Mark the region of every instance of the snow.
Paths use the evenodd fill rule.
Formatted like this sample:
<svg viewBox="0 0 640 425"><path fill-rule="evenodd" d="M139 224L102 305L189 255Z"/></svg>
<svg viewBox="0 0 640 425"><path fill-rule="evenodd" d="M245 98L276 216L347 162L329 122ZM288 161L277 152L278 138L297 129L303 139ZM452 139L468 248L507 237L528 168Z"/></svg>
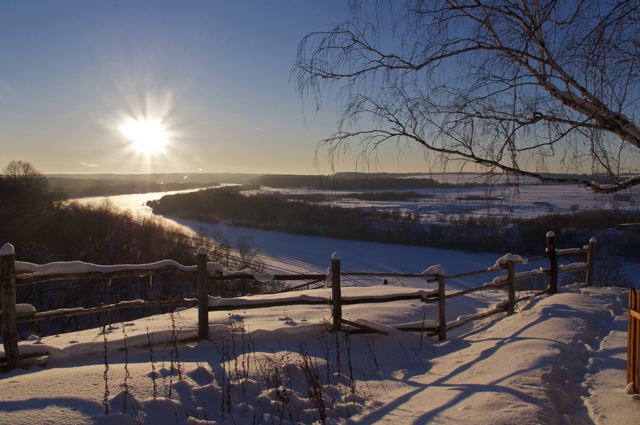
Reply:
<svg viewBox="0 0 640 425"><path fill-rule="evenodd" d="M211 341L195 342L196 310L190 309L174 313L180 356L183 379L171 372L171 359L175 359L169 314L111 326L108 330L109 379L111 415L103 416L103 336L98 328L20 343L21 352L50 350L47 358L32 361L39 366L0 376L0 423L39 423L44 416L51 424L88 423L249 423L312 422L314 411L301 361L302 344L307 348L322 380L329 423L474 423L483 424L542 423L582 424L591 423L635 424L640 401L625 392L626 324L620 318L627 295L619 289L563 287L562 293L517 306L515 316L496 316L473 325L467 324L447 334L450 340L440 344L421 334L390 331L403 325L435 327L436 306L415 300L372 305L347 305L342 308L345 319L382 327L388 335L354 335L348 338L325 332L332 313L327 305L282 306L250 310L240 302L234 311L209 312ZM409 272L426 258L456 272L485 268L496 255L301 236L228 226L164 219L190 230L224 230L232 240L242 235L252 235L270 270L297 272L327 269L328 253L338 249L348 270ZM447 320L491 309L504 300L504 291L487 291L447 300ZM124 363L122 329L128 332L130 385L126 411L122 414ZM241 369L247 364L249 378L233 379L230 385L230 415L222 415L225 396L223 373ZM160 395L153 397L146 328L152 341ZM309 291L293 293L296 297L331 298L329 289L325 295ZM266 386L265 376L272 380L282 370L282 386ZM458 280L447 289L460 289L475 284L472 280ZM239 348L249 337L254 347L249 353ZM356 285L364 282L344 277L343 284ZM353 366L353 381L357 391L351 391L349 365ZM417 284L403 279L389 285ZM576 202L574 198L557 196L565 202ZM173 378L173 396L169 394Z"/></svg>
<svg viewBox="0 0 640 425"><path fill-rule="evenodd" d="M368 320L362 319L358 319L353 322L360 325L361 325L374 330L381 334L386 335L390 333L397 332L396 328Z"/></svg>
<svg viewBox="0 0 640 425"><path fill-rule="evenodd" d="M351 208L375 209L381 211L399 211L405 214L416 214L426 222L440 222L445 223L452 217L502 217L506 216L524 218L529 218L552 213L569 214L575 211L576 207L580 210L619 208L625 210L637 210L638 187L627 191L631 196L629 200L622 200L610 194L598 194L581 186L569 184L525 184L521 183L517 191L511 186L492 186L436 188L396 190L371 190L351 191L271 188L265 186L259 190L242 191L247 195L259 193L279 193L285 196L291 195L295 196L305 195L324 196L327 200L316 202L317 204ZM410 192L417 193L423 198L389 201L365 201L350 196L351 194L376 193L383 192Z"/></svg>
<svg viewBox="0 0 640 425"><path fill-rule="evenodd" d="M586 249L588 249L588 245L581 248L572 248L556 249L555 251L557 255L567 255L584 254Z"/></svg>
<svg viewBox="0 0 640 425"><path fill-rule="evenodd" d="M564 272L578 270L582 270L586 268L588 263L584 262L573 262L575 263L563 264L558 267L558 268L560 272Z"/></svg>
<svg viewBox="0 0 640 425"><path fill-rule="evenodd" d="M123 271L151 271L160 269L166 267L173 267L183 271L192 272L196 271L196 266L186 266L181 264L174 260L163 260L152 263L102 265L78 261L69 261L55 262L44 264L37 264L28 262L20 261L15 262L17 273L27 277L46 276L60 274L99 273L111 273ZM209 273L223 271L224 267L220 263L214 262L207 262L207 269Z"/></svg>
<svg viewBox="0 0 640 425"><path fill-rule="evenodd" d="M420 320L422 321L409 322L405 323L401 323L393 326L395 329L410 328L417 328L421 327L426 328L433 328L437 326L437 321L435 320Z"/></svg>
<svg viewBox="0 0 640 425"><path fill-rule="evenodd" d="M331 317L328 306L291 306L209 313L211 341L195 342L197 310L189 309L174 313L174 327L168 314L107 326L108 383L110 415L104 415L104 336L99 328L20 342L21 352L51 352L48 357L32 360L34 367L15 370L0 377L0 423L26 424L46 422L54 425L78 423L151 423L155 424L228 423L307 423L319 421L317 403L310 395L314 375L324 404L327 423L421 423L460 424L564 423L631 424L636 420L640 401L625 392L626 322L624 318L625 292L620 289L570 287L553 296L539 298L528 304L519 304L515 314L496 320L490 319L449 332L449 340L441 344L419 332L401 332L395 329L405 324L435 326L436 306L415 300L372 305L344 305L344 318L387 333L345 336L326 332L325 321ZM447 320L477 312L483 298L504 299L503 291L488 291L480 295L447 300ZM410 292L419 289L386 287L343 288L346 296L357 296L358 291L373 295L384 290ZM172 333L185 342L175 349L171 343ZM318 290L300 292L298 296L317 296ZM154 399L152 375L156 377L157 395ZM146 345L149 338L152 342L152 353Z"/></svg>
<svg viewBox="0 0 640 425"><path fill-rule="evenodd" d="M195 271L195 266L185 266L173 260L163 260L152 263L132 264L101 265L77 261L54 262L45 264L37 264L20 261L16 261L16 271L20 273L29 273L29 276L43 276L55 274L93 273L111 273L120 271L137 270L149 271L159 269L165 267L174 267L184 271Z"/></svg>
<svg viewBox="0 0 640 425"><path fill-rule="evenodd" d="M16 303L15 308L16 317L20 318L23 317L29 317L34 315L36 311L36 309L33 305L29 304L17 304ZM0 312L1 314L1 309Z"/></svg>
<svg viewBox="0 0 640 425"><path fill-rule="evenodd" d="M432 276L443 276L446 274L445 269L441 264L436 264L438 265L433 265L424 270L421 274L423 275Z"/></svg>
<svg viewBox="0 0 640 425"><path fill-rule="evenodd" d="M535 269L527 271L515 273L514 277L515 277L516 280L521 279L532 277L536 277L544 274L546 272L541 268L537 269Z"/></svg>
<svg viewBox="0 0 640 425"><path fill-rule="evenodd" d="M208 253L208 251L206 247L204 246L200 246L197 250L197 255L207 255Z"/></svg>
<svg viewBox="0 0 640 425"><path fill-rule="evenodd" d="M298 291L293 291L271 294L246 296L231 298L225 298L209 296L209 307L240 307L270 303L294 304L297 302L323 302L330 303L332 298L332 288L321 288L312 290ZM423 298L437 294L437 290L426 290L417 288L405 287L399 287L384 285L379 286L357 287L345 287L341 288L341 297L343 301L354 301L364 299L378 299L396 296L415 296L416 299Z"/></svg>
<svg viewBox="0 0 640 425"><path fill-rule="evenodd" d="M216 272L222 272L224 271L224 267L219 263L215 262L208 262L207 265L207 272L210 274L212 274Z"/></svg>
<svg viewBox="0 0 640 425"><path fill-rule="evenodd" d="M340 260L340 255L338 251L334 251L331 256L331 259L334 260Z"/></svg>
<svg viewBox="0 0 640 425"><path fill-rule="evenodd" d="M10 243L4 243L0 249L0 256L16 255L15 254L15 250L14 246Z"/></svg>
<svg viewBox="0 0 640 425"><path fill-rule="evenodd" d="M16 311L16 317L34 316L36 309L33 305L29 304L17 304L15 305Z"/></svg>
<svg viewBox="0 0 640 425"><path fill-rule="evenodd" d="M546 238L551 238L555 237L555 232L551 231L548 231L546 234Z"/></svg>
<svg viewBox="0 0 640 425"><path fill-rule="evenodd" d="M607 312L602 310L601 299L578 293L567 293L542 299L522 313L502 319L484 331L469 335L457 344L452 341L449 345L457 345L456 349L441 348L446 354L435 359L427 374L413 378L410 389L398 388L397 392L390 390L388 400L402 398L401 410L382 407L369 418L384 421L406 422L406 412L414 412L410 419L415 423L437 422L442 423L505 424L510 423L578 423L580 416L580 376L584 374L583 366L592 354L583 344L596 338L596 323L606 323ZM627 415L627 420L616 423L631 423L633 415Z"/></svg>
<svg viewBox="0 0 640 425"><path fill-rule="evenodd" d="M528 261L524 258L522 256L509 253L507 253L496 260L493 266L486 270L493 271L499 271L505 268L509 262L516 264L527 264Z"/></svg>
<svg viewBox="0 0 640 425"><path fill-rule="evenodd" d="M29 304L16 304L15 307L16 318L28 317L32 316L36 313L36 309L33 305ZM1 314L1 309L0 312Z"/></svg>
<svg viewBox="0 0 640 425"><path fill-rule="evenodd" d="M606 303L605 308L609 315L605 322L609 327L598 324L594 325L602 329L603 338L596 338L587 365L588 372L583 383L586 394L582 396L584 402L590 416L596 424L610 425L633 423L629 418L637 418L640 407L640 397L634 394L632 384L625 387L626 377L625 368L627 359L626 355L627 343L627 316L624 310L624 304L618 303ZM599 297L600 291L586 288L582 291Z"/></svg>
<svg viewBox="0 0 640 425"><path fill-rule="evenodd" d="M466 315L461 315L456 317L456 319L447 323L447 327L454 326L454 327L461 323L465 322L469 318L475 316L472 314L468 314Z"/></svg>
<svg viewBox="0 0 640 425"><path fill-rule="evenodd" d="M538 277L544 275L545 271L541 268L535 269L514 273L514 280L516 281L532 277ZM490 282L486 282L482 285L488 288L491 287L499 287L505 284L508 280L508 275L501 275L494 277Z"/></svg>

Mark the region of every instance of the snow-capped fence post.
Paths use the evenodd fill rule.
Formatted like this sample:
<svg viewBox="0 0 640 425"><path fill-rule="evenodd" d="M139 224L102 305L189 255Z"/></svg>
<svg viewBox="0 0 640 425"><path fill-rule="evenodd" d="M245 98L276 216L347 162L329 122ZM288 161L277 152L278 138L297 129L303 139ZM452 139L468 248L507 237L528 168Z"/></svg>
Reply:
<svg viewBox="0 0 640 425"><path fill-rule="evenodd" d="M549 273L549 280L548 293L553 294L557 293L558 285L558 268L557 255L555 245L555 233L549 230L546 234L546 252L549 259L550 266Z"/></svg>
<svg viewBox="0 0 640 425"><path fill-rule="evenodd" d="M16 294L15 253L13 245L6 243L0 249L0 307L2 311L2 333L5 356L6 369L9 370L13 369L19 365L19 360L18 341L16 319Z"/></svg>
<svg viewBox="0 0 640 425"><path fill-rule="evenodd" d="M197 286L198 308L198 340L207 340L209 336L208 309L208 298L207 275L207 250L204 246L197 249L197 275L196 282Z"/></svg>
<svg viewBox="0 0 640 425"><path fill-rule="evenodd" d="M336 251L331 256L331 270L330 268L331 276L332 298L332 309L333 327L333 331L337 331L341 330L342 315L341 296L340 264L340 254Z"/></svg>
<svg viewBox="0 0 640 425"><path fill-rule="evenodd" d="M441 342L446 339L446 303L445 276L443 272L438 275L438 338Z"/></svg>
<svg viewBox="0 0 640 425"><path fill-rule="evenodd" d="M514 262L510 260L507 262L508 296L507 310L507 314L510 315L514 314L515 310L515 277Z"/></svg>
<svg viewBox="0 0 640 425"><path fill-rule="evenodd" d="M586 286L593 286L594 268L596 248L597 240L592 237L589 241L587 249L587 264L585 280Z"/></svg>

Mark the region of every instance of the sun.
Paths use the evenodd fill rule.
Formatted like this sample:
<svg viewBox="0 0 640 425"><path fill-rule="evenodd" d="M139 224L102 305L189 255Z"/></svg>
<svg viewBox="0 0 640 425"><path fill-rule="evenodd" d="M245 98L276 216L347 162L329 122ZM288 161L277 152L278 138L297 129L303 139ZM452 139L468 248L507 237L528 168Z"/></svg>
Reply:
<svg viewBox="0 0 640 425"><path fill-rule="evenodd" d="M144 118L127 118L120 126L120 131L127 141L131 143L133 148L139 152L146 155L154 155L162 152L168 140L168 132L166 126L159 120Z"/></svg>

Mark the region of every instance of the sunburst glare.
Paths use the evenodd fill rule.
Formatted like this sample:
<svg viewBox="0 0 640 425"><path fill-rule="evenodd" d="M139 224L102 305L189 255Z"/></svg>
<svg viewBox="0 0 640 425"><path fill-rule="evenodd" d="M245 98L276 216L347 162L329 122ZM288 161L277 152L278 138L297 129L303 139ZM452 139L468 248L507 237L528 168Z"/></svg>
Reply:
<svg viewBox="0 0 640 425"><path fill-rule="evenodd" d="M129 117L119 127L121 133L132 146L135 150L142 154L151 155L162 153L168 141L168 132L166 127L160 120L145 118L133 118Z"/></svg>

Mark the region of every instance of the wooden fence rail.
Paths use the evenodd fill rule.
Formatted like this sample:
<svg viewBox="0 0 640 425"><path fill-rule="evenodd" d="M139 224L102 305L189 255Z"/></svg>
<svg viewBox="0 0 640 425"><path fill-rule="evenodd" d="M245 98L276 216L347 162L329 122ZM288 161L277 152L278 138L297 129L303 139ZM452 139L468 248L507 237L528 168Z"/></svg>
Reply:
<svg viewBox="0 0 640 425"><path fill-rule="evenodd" d="M632 288L629 291L628 324L628 341L627 364L627 385L633 383L635 393L640 391L640 292Z"/></svg>
<svg viewBox="0 0 640 425"><path fill-rule="evenodd" d="M342 305L388 302L417 299L425 303L438 303L438 316L434 326L407 324L395 328L407 331L426 331L428 335L437 335L440 340L446 339L447 331L467 323L501 313L514 314L516 303L544 294L557 292L558 273L565 271L586 270L585 281L590 286L593 282L593 269L596 241L592 238L587 246L579 248L555 249L555 234L548 232L546 238L546 255L531 261L549 260L549 268L516 273L515 266L519 261L512 256L498 266L475 271L446 275L441 267L431 268L422 273L341 272L341 260L338 252L332 253L330 271L326 274L317 273L269 275L267 279L275 281L307 281L285 290L300 289L321 282L331 286L331 297L327 299L308 297L255 300L249 303L239 303L239 298L209 300L209 283L248 279L259 279L255 274L242 272L225 272L208 266L206 248L199 248L196 254L196 266L184 266L170 260L145 265L103 266L81 263L82 272L42 272L42 266L25 263L38 272L23 272L17 274L14 247L7 243L0 250L0 285L2 332L5 355L5 369L12 369L19 365L19 359L17 323L23 323L124 309L162 306L171 307L198 307L198 339L209 339L209 311L262 308L284 305L330 305L332 310L332 330L354 332L380 332L365 324L342 319ZM68 281L86 279L107 279L148 276L157 273L173 273L195 284L197 298L191 299L182 298L151 301L142 299L125 301L93 307L66 308L28 314L16 311L16 286L29 285L53 281ZM428 283L437 283L437 290L428 292L386 294L382 296L343 297L341 280L342 276L419 278ZM507 299L491 310L462 317L446 323L446 300L484 290L506 288ZM545 275L549 277L547 289L516 299L515 284L517 280L536 275ZM507 272L482 285L458 291L446 293L446 281L485 274L495 274L500 271ZM568 267L558 267L557 256L586 254L586 263L573 263ZM638 364L636 347L636 380ZM636 322L634 330L640 328Z"/></svg>

